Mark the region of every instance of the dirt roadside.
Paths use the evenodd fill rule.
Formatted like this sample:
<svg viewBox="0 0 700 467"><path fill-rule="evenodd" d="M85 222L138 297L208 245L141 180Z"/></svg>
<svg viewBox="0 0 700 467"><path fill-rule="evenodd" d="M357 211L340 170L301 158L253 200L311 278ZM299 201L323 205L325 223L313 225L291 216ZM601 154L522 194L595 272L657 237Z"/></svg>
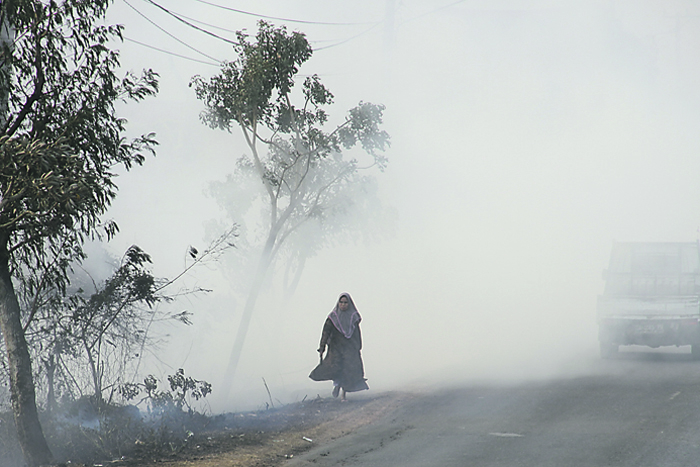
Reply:
<svg viewBox="0 0 700 467"><path fill-rule="evenodd" d="M351 433L361 427L372 423L390 414L416 396L406 393L390 392L377 395L354 395L346 402L331 398L318 398L285 406L279 409L239 414L222 415L213 430L194 435L186 448L164 459L159 459L152 462L128 462L129 467L275 467L297 455Z"/></svg>

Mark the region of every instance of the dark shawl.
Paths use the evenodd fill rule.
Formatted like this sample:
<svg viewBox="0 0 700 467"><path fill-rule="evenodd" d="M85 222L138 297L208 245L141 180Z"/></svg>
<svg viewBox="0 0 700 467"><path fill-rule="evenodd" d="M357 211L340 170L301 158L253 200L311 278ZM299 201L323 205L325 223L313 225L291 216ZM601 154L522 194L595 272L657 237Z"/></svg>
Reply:
<svg viewBox="0 0 700 467"><path fill-rule="evenodd" d="M308 377L316 381L333 380L347 392L351 392L369 389L366 382L361 354L362 340L359 324L361 318L349 294L343 293L339 298L344 296L348 298L349 304L348 310L341 312L336 305L329 315L324 324L319 349L325 349L328 345L328 351L325 357Z"/></svg>

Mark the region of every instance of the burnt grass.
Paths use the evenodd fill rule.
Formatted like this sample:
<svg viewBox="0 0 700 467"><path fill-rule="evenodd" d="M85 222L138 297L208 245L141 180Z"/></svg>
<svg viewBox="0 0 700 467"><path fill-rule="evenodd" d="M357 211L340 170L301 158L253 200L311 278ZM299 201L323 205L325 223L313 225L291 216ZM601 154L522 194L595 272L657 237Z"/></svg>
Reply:
<svg viewBox="0 0 700 467"><path fill-rule="evenodd" d="M339 399L317 397L294 403L250 412L228 413L211 416L180 413L167 423L149 424L139 418L114 416L103 418L99 430L45 419L42 423L47 440L59 466L64 467L102 466L129 467L197 465L208 466L217 465L217 459L227 458L227 465L276 466L286 459L309 449L316 443L343 435L349 429L366 423L391 400L391 395L379 395L354 397L348 403L341 403ZM11 414L2 412L0 419L0 463L3 467L22 467L24 463L18 444Z"/></svg>
<svg viewBox="0 0 700 467"><path fill-rule="evenodd" d="M337 399L321 397L255 411L206 416L200 413L186 413L181 411L156 424L147 422L123 407L114 409L110 416L104 416L98 429L52 420L42 420L44 431L59 467L111 466L118 467L217 467L221 465L240 467L276 467L289 458L352 432L392 411L414 396L405 393L386 393L353 395L346 404ZM0 413L0 466L5 467L23 467L24 463L18 445L11 415L7 413Z"/></svg>
<svg viewBox="0 0 700 467"><path fill-rule="evenodd" d="M350 404L341 404L339 400L318 397L307 401L289 404L282 407L250 412L221 414L210 418L210 423L200 433L192 433L180 447L167 452L145 446L136 450L131 458L110 462L114 466L141 466L164 462L169 463L176 461L196 461L235 451L244 447L263 447L271 445L290 432L295 433L314 428L323 423L333 419L350 410L356 410L372 399L367 399L354 401ZM289 456L305 451L308 444L288 449Z"/></svg>
<svg viewBox="0 0 700 467"><path fill-rule="evenodd" d="M151 456L153 452L143 451L140 455L111 465L127 465L135 467L219 467L223 465L234 467L277 467L286 460L317 446L322 446L392 413L416 395L407 393L390 392L373 395L359 395L352 398L346 403L341 403L339 399L317 397L313 399L263 411L218 415L207 429L190 437L182 448L157 458Z"/></svg>

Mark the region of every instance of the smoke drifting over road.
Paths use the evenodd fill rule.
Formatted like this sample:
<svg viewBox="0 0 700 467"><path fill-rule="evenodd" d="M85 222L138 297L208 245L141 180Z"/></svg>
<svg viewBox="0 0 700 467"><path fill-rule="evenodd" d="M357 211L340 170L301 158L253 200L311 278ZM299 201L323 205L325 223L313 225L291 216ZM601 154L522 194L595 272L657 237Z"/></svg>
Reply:
<svg viewBox="0 0 700 467"><path fill-rule="evenodd" d="M308 261L295 295L285 303L278 280L273 280L259 301L235 381L222 381L243 301L232 281L235 263L224 259L221 268L197 271L185 282L214 289L212 293L179 305L194 312L192 327L172 327L170 343L152 366L163 374L180 367L213 384L213 410L263 406L268 399L262 377L276 400L286 402L330 393L330 387L306 378L317 359L316 349L323 322L341 291L350 291L362 316L366 373L371 390L482 380L511 381L586 373L597 356L595 306L612 241L694 241L700 224L700 134L697 130L700 117L700 6L691 1L502 1L426 2L240 2L237 8L269 16L327 23L370 23L357 26L287 23L287 28L304 32L316 50L300 75L318 74L337 98L330 117L336 121L360 100L386 104L385 127L392 137L388 169L377 176L379 200L393 212L385 224L366 225L378 238L328 246ZM122 227L111 247L117 256L134 242L153 256L158 276L174 275L183 265L188 245L202 246L219 233L214 226L225 217L207 190L210 182L224 180L246 148L241 134L210 130L198 121L201 105L187 85L193 74L213 75L219 68L183 60L125 41L121 58L126 69L153 68L161 74L162 93L148 104L123 109L133 132L155 131L160 144L158 156L119 179L120 193L110 213ZM116 3L110 19L127 24L125 36L169 50L177 46L122 4ZM183 40L222 60L234 58L230 46L185 28L175 29ZM172 0L169 7L208 24L218 24L225 13L198 3ZM255 30L255 18L227 12L226 28ZM217 387L231 384L230 399L217 399ZM175 28L177 21L151 13L154 19Z"/></svg>

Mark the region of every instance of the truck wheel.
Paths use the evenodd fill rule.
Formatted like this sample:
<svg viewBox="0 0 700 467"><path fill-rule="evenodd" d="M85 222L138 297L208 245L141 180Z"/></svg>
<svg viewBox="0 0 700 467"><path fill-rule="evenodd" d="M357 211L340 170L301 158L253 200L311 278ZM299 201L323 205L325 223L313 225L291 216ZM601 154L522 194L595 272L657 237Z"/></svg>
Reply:
<svg viewBox="0 0 700 467"><path fill-rule="evenodd" d="M606 342L600 341L600 352L601 358L606 359L610 358L614 356L618 353L619 345L611 342ZM700 351L700 346L697 350Z"/></svg>
<svg viewBox="0 0 700 467"><path fill-rule="evenodd" d="M692 344L691 347L691 355L693 360L700 360L700 344Z"/></svg>

